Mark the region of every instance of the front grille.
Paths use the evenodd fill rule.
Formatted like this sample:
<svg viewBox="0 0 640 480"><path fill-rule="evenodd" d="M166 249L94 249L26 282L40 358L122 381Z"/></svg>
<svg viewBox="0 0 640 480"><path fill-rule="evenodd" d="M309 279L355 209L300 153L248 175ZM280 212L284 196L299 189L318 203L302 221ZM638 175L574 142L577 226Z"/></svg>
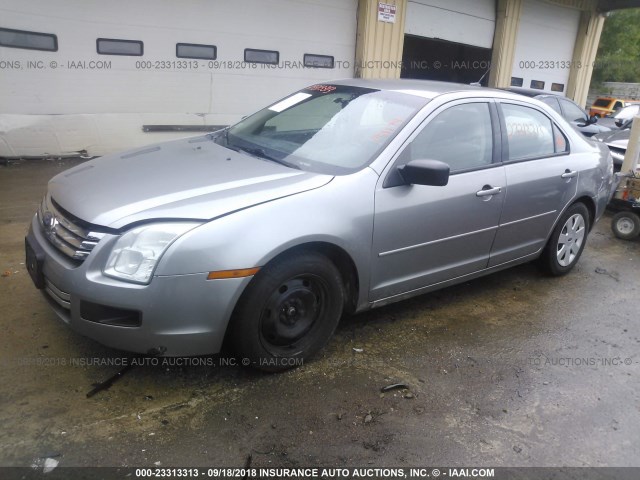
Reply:
<svg viewBox="0 0 640 480"><path fill-rule="evenodd" d="M76 261L82 262L89 255L91 251L105 234L83 226L79 220L66 212L54 202L48 194L43 200L38 213L38 217L44 233L50 242L61 252L68 257Z"/></svg>

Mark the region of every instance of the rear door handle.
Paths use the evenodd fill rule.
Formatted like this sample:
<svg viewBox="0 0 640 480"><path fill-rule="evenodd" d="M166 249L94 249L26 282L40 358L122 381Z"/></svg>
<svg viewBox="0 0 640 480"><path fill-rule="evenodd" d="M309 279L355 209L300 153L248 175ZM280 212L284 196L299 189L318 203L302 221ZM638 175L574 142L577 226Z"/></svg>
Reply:
<svg viewBox="0 0 640 480"><path fill-rule="evenodd" d="M564 179L576 177L578 173L577 171L570 171L568 168L560 177Z"/></svg>
<svg viewBox="0 0 640 480"><path fill-rule="evenodd" d="M501 187L492 187L489 185L485 185L482 190L476 192L476 196L478 197L482 197L494 195L501 193Z"/></svg>

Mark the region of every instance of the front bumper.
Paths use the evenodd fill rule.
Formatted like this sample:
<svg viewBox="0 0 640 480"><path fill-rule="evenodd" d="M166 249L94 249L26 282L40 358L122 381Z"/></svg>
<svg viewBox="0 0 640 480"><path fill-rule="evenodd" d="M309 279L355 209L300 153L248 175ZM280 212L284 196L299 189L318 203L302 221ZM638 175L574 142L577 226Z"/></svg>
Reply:
<svg viewBox="0 0 640 480"><path fill-rule="evenodd" d="M187 356L213 354L220 351L225 332L234 307L251 277L235 279L207 280L207 272L184 275L155 276L149 285L137 285L105 277L101 269L117 236L105 236L93 250L87 259L79 265L63 255L47 240L35 215L29 231L28 240L39 251L44 282L43 293L59 317L73 330L106 346L138 353L161 353L168 356ZM140 326L117 326L83 318L81 311L86 312L87 304L134 312L140 312Z"/></svg>

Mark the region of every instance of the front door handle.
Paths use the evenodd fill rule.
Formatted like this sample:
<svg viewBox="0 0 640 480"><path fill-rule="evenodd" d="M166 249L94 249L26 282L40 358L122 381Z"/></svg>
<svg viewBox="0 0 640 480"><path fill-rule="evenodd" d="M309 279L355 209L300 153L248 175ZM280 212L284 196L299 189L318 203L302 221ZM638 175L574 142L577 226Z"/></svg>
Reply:
<svg viewBox="0 0 640 480"><path fill-rule="evenodd" d="M495 195L501 193L502 190L501 187L493 187L489 185L485 185L482 190L476 192L476 196L478 197L482 197Z"/></svg>
<svg viewBox="0 0 640 480"><path fill-rule="evenodd" d="M577 171L570 171L568 168L561 176L561 178L565 179L577 177L578 173Z"/></svg>

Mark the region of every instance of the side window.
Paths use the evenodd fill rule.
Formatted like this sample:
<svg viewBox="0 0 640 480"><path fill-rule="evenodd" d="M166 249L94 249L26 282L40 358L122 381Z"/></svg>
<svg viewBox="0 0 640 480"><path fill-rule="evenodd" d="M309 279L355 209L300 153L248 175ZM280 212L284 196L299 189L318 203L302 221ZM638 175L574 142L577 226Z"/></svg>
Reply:
<svg viewBox="0 0 640 480"><path fill-rule="evenodd" d="M546 104L559 114L562 114L558 101L555 97L545 97L541 98L541 101Z"/></svg>
<svg viewBox="0 0 640 480"><path fill-rule="evenodd" d="M57 51L58 47L57 36L53 34L26 31L3 28L0 28L0 46L12 48L47 51Z"/></svg>
<svg viewBox="0 0 640 480"><path fill-rule="evenodd" d="M244 51L244 61L247 63L274 64L278 65L279 61L279 52L277 51L264 50L247 48Z"/></svg>
<svg viewBox="0 0 640 480"><path fill-rule="evenodd" d="M554 137L555 153L562 153L569 152L569 146L568 141L563 133L559 129L554 123L553 128Z"/></svg>
<svg viewBox="0 0 640 480"><path fill-rule="evenodd" d="M213 45L194 44L186 43L176 43L176 57L181 58L215 60L217 57L217 47Z"/></svg>
<svg viewBox="0 0 640 480"><path fill-rule="evenodd" d="M501 106L505 119L509 151L509 160L517 160L536 157L555 155L554 136L550 119L540 112L532 108L513 104L501 104Z"/></svg>
<svg viewBox="0 0 640 480"><path fill-rule="evenodd" d="M588 119L586 113L575 104L569 101L562 99L560 99L564 113L563 115L566 120L574 122L586 122Z"/></svg>
<svg viewBox="0 0 640 480"><path fill-rule="evenodd" d="M493 141L491 119L488 103L469 103L452 107L440 113L428 123L402 154L402 163L417 159L427 159L438 160L448 164L452 172L485 166L492 163L493 151Z"/></svg>
<svg viewBox="0 0 640 480"><path fill-rule="evenodd" d="M103 55L141 56L143 55L143 42L138 40L109 39L105 38L97 38L96 43L97 53Z"/></svg>
<svg viewBox="0 0 640 480"><path fill-rule="evenodd" d="M303 62L305 67L312 68L325 68L334 69L334 57L325 55L307 54L305 53L303 57Z"/></svg>

